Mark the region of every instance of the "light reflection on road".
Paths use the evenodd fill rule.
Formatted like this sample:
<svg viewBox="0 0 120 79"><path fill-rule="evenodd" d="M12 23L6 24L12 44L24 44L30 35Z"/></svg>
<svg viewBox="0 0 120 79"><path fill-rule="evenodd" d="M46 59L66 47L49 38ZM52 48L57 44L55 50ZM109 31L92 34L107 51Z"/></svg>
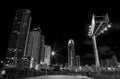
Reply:
<svg viewBox="0 0 120 79"><path fill-rule="evenodd" d="M24 78L25 79L93 79L95 78L91 78L84 76L73 76L61 75L48 75L46 76L40 76L36 77Z"/></svg>

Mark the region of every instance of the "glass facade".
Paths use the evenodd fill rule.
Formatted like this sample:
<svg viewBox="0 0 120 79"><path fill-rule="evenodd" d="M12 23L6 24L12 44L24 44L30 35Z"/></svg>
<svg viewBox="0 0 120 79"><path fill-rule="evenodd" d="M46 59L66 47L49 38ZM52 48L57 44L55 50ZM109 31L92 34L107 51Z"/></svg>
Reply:
<svg viewBox="0 0 120 79"><path fill-rule="evenodd" d="M26 52L27 41L28 39L27 40L28 36L30 27L31 19L31 14L30 10L26 9L19 9L21 10L17 10L16 13L13 26L9 42L8 47L8 49L6 55L6 65L8 61L8 64L16 64L14 63L18 61L14 60L22 57L23 57ZM10 63L9 63L12 59L14 61Z"/></svg>

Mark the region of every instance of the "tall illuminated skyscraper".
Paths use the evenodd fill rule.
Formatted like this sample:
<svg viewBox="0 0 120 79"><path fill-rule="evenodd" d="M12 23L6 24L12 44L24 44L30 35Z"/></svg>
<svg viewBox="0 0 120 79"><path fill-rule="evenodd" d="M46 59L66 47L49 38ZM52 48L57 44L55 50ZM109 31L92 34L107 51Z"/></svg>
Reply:
<svg viewBox="0 0 120 79"><path fill-rule="evenodd" d="M76 65L75 62L75 47L73 39L70 39L68 43L68 67L72 67Z"/></svg>
<svg viewBox="0 0 120 79"><path fill-rule="evenodd" d="M11 65L15 65L16 66L18 62L17 63L17 59L19 59L23 57L24 55L25 57L26 50L28 39L29 32L31 21L31 11L27 9L19 9L21 10L17 10L15 17L13 26L10 39L9 41L8 48L6 55L5 64Z"/></svg>

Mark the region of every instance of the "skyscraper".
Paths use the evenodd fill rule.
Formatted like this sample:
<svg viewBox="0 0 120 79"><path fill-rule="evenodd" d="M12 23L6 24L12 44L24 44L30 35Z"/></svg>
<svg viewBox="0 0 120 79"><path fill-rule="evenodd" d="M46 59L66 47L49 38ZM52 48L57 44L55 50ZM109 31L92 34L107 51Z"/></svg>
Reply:
<svg viewBox="0 0 120 79"><path fill-rule="evenodd" d="M73 39L70 39L68 43L68 67L72 67L76 65L75 62L75 47Z"/></svg>
<svg viewBox="0 0 120 79"><path fill-rule="evenodd" d="M31 61L32 59L33 61L38 63L38 58L40 46L40 32L38 31L30 31L29 39L28 43L26 56L29 57L31 57Z"/></svg>
<svg viewBox="0 0 120 79"><path fill-rule="evenodd" d="M25 55L26 51L27 44L29 32L31 21L31 11L27 9L19 9L21 10L17 10L15 17L15 18L12 30L11 35L8 46L8 49L6 55L5 64L13 65L17 65L17 59L19 59Z"/></svg>
<svg viewBox="0 0 120 79"><path fill-rule="evenodd" d="M78 55L76 55L76 67L79 67L80 65L80 56Z"/></svg>
<svg viewBox="0 0 120 79"><path fill-rule="evenodd" d="M44 51L44 37L41 33L41 29L39 28L34 28L33 31L30 31L28 43L27 47L27 51L26 55L27 57L31 57L30 67L32 68L36 67L34 66L40 64L40 61L43 61L44 55L45 54Z"/></svg>

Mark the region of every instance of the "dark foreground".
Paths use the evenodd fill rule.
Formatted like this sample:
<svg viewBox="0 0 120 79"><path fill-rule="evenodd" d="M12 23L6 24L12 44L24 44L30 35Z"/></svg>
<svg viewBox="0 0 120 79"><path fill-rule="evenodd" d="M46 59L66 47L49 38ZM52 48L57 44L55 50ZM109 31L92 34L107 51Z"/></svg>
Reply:
<svg viewBox="0 0 120 79"><path fill-rule="evenodd" d="M63 78L68 79L73 79L71 78L76 79L89 79L91 78L96 79L120 79L120 71L93 71L95 72L91 71L76 71L78 72L74 71L64 71L66 70L62 71L51 71L53 70L47 71L39 71L32 69L24 68L18 69L14 68L11 68L7 69L3 69L0 71L4 70L7 72L4 74L0 74L0 79L40 79L40 78L42 79L41 77L45 77L43 79L54 79L55 77L59 77L60 78L56 78L56 79L65 79ZM84 77L91 77L89 78L83 78ZM51 77L53 77L52 75L54 75L54 77L54 78Z"/></svg>

